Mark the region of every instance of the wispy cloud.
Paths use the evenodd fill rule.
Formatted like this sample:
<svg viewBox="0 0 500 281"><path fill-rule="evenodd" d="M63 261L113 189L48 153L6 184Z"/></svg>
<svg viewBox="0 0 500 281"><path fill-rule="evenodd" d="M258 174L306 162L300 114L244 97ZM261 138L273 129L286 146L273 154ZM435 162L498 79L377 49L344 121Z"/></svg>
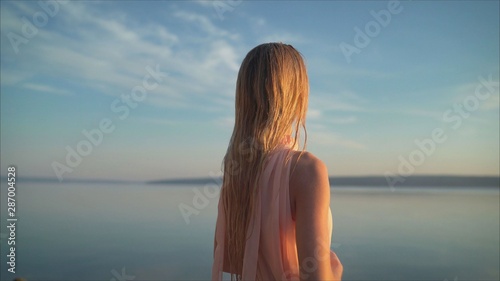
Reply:
<svg viewBox="0 0 500 281"><path fill-rule="evenodd" d="M409 109L395 110L388 112L385 113L402 115L417 116L424 117L433 119L437 121L441 121L442 119L443 112L429 110L423 109L415 109L407 108Z"/></svg>
<svg viewBox="0 0 500 281"><path fill-rule="evenodd" d="M351 91L338 91L340 92L324 93L315 93L310 96L310 109L321 112L361 112L366 111L364 105L366 101Z"/></svg>
<svg viewBox="0 0 500 281"><path fill-rule="evenodd" d="M208 36L225 37L229 38L234 40L239 38L238 34L231 33L223 29L219 28L207 17L203 15L192 12L182 11L176 11L173 15L178 18L186 22L189 22L194 24L199 28L204 31L205 31Z"/></svg>
<svg viewBox="0 0 500 281"><path fill-rule="evenodd" d="M309 108L307 112L307 120L319 120L317 119L321 118L321 110L314 108Z"/></svg>
<svg viewBox="0 0 500 281"><path fill-rule="evenodd" d="M356 123L357 121L357 117L353 116L349 116L347 117L339 117L328 119L328 122L330 122L334 124L349 124Z"/></svg>
<svg viewBox="0 0 500 281"><path fill-rule="evenodd" d="M130 117L131 121L134 121L142 123L160 125L170 126L172 125L179 124L179 120L166 119L162 118L141 117Z"/></svg>
<svg viewBox="0 0 500 281"><path fill-rule="evenodd" d="M457 85L452 87L451 91L453 95L451 102L454 103L462 103L468 98L470 98L476 94L476 90L479 85L480 81L476 81ZM499 97L499 80L492 80L492 82L498 86L492 87L493 91L488 93L489 94L488 98L484 99L477 99L479 104L479 109L485 111L498 109L500 104ZM480 93L484 95L490 90L485 87L480 89Z"/></svg>
<svg viewBox="0 0 500 281"><path fill-rule="evenodd" d="M225 116L227 117L223 117L215 119L214 122L215 126L218 126L227 129L233 129L235 123L234 122L234 117L232 116Z"/></svg>
<svg viewBox="0 0 500 281"><path fill-rule="evenodd" d="M443 121L443 114L449 110L454 110L455 105L461 104L463 107L464 102L477 102L478 106L473 115L467 118L480 122L488 122L479 116L482 112L498 110L500 105L498 87L493 87L494 91L489 93L487 87L481 88L481 93L489 96L485 99L479 99L476 95L476 90L480 82L478 80L464 83L446 85L434 88L427 89L424 91L401 93L403 95L413 97L422 97L422 100L427 102L419 102L411 105L403 104L400 106L393 106L390 108L373 108L368 111L374 114L392 114L412 116L419 116L429 118L441 122ZM498 85L498 81L492 81Z"/></svg>
<svg viewBox="0 0 500 281"><path fill-rule="evenodd" d="M324 146L344 148L358 150L364 150L368 148L365 145L357 141L353 140L347 138L334 133L330 132L326 130L321 130L318 128L312 129L310 133L308 133L309 142L312 143Z"/></svg>
<svg viewBox="0 0 500 281"><path fill-rule="evenodd" d="M23 85L23 88L31 90L38 92L42 92L52 94L70 96L68 95L74 95L70 91L62 89L55 88L51 86L42 84L28 83L27 83Z"/></svg>
<svg viewBox="0 0 500 281"><path fill-rule="evenodd" d="M58 15L59 24L56 29L47 29L40 33L35 44L23 46L23 57L9 65L9 73L5 82L34 84L29 78L39 73L55 78L65 77L75 84L93 88L99 92L108 95L118 96L140 83L143 76L145 66L159 64L162 71L170 74L145 102L167 107L182 105L189 106L200 102L200 95L205 96L209 93L214 96L204 98L230 97L234 91L234 82L238 68L241 54L235 41L240 36L218 27L206 16L190 12L175 10L171 13L182 24L190 25L208 38L203 45L195 45L195 40L179 31L175 32L171 31L159 22L152 21L140 22L119 11L109 13L99 9L99 3L79 2L69 2ZM17 2L1 12L6 15L15 20L18 14L26 10L26 4ZM8 47L2 41L3 49L8 51ZM2 19L2 33L4 28Z"/></svg>
<svg viewBox="0 0 500 281"><path fill-rule="evenodd" d="M10 85L14 85L20 82L24 81L28 79L35 74L32 73L28 73L23 71L15 70L10 70L9 68L8 72L5 67L1 67L1 82L2 86Z"/></svg>

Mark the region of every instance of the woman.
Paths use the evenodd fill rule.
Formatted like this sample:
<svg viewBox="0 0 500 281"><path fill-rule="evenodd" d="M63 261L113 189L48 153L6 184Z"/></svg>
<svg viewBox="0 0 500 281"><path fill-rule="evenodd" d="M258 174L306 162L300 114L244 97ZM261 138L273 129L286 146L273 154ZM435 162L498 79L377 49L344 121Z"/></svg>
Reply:
<svg viewBox="0 0 500 281"><path fill-rule="evenodd" d="M280 43L270 43L257 46L249 52L243 61L238 74L236 90L235 126L224 161L224 175L219 202L214 245L214 261L212 271L212 280L222 280L222 272L231 273L231 280L340 280L343 268L335 253L330 250L332 227L330 204L330 189L327 170L323 162L305 150L297 151L301 128L305 129L305 123L309 88L306 68L300 53L291 46Z"/></svg>

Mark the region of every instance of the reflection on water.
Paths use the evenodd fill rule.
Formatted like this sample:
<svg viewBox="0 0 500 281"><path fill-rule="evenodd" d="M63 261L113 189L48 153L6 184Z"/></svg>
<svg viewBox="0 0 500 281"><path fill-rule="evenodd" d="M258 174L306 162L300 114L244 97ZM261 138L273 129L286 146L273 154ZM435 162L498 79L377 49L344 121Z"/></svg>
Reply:
<svg viewBox="0 0 500 281"><path fill-rule="evenodd" d="M193 203L193 187L203 192L202 186L177 186L70 184L18 183L17 205L18 223L16 236L17 260L15 276L6 271L7 244L4 237L1 242L1 280L11 280L17 275L30 280L118 280L122 273L135 280L206 280L210 278L214 229L218 197ZM332 191L332 209L334 220L332 246L344 264L344 280L456 280L499 279L499 190L434 190L428 189L406 190L337 188ZM5 198L6 186L2 186L2 238L7 232ZM188 225L178 209L181 202L197 213L190 216Z"/></svg>

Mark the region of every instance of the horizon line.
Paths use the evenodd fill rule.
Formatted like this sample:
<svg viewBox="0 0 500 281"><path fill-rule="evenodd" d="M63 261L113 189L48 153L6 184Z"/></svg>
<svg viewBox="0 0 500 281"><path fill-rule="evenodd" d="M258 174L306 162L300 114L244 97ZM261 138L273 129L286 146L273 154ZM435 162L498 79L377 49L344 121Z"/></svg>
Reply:
<svg viewBox="0 0 500 281"><path fill-rule="evenodd" d="M132 180L92 178L71 178L60 180L55 177L18 176L17 181L21 182L25 181L32 182L71 183L112 183L135 184L163 184L167 185L172 184L200 184L214 182L218 183L222 176L214 177L207 176L203 177L169 178L153 180ZM450 184L454 186L458 185L462 185L466 183L475 184L482 186L499 186L500 179L500 175L465 175L443 174L417 174L408 176L394 175L394 177L398 176L405 180L399 185L435 185L433 184L443 185ZM337 176L329 175L330 185L388 185L386 176L382 175ZM8 178L2 175L1 180Z"/></svg>

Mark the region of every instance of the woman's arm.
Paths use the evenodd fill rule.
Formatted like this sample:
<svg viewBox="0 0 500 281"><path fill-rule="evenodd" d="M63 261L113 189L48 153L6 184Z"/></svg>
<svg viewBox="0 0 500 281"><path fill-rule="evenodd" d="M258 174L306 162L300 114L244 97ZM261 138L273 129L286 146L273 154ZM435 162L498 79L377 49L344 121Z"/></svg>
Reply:
<svg viewBox="0 0 500 281"><path fill-rule="evenodd" d="M291 176L290 188L295 204L296 232L296 240L300 271L300 280L341 280L343 269L342 265L335 254L330 249L330 235L328 227L328 216L330 201L330 188L327 168L323 162L310 153L306 152L300 158Z"/></svg>

